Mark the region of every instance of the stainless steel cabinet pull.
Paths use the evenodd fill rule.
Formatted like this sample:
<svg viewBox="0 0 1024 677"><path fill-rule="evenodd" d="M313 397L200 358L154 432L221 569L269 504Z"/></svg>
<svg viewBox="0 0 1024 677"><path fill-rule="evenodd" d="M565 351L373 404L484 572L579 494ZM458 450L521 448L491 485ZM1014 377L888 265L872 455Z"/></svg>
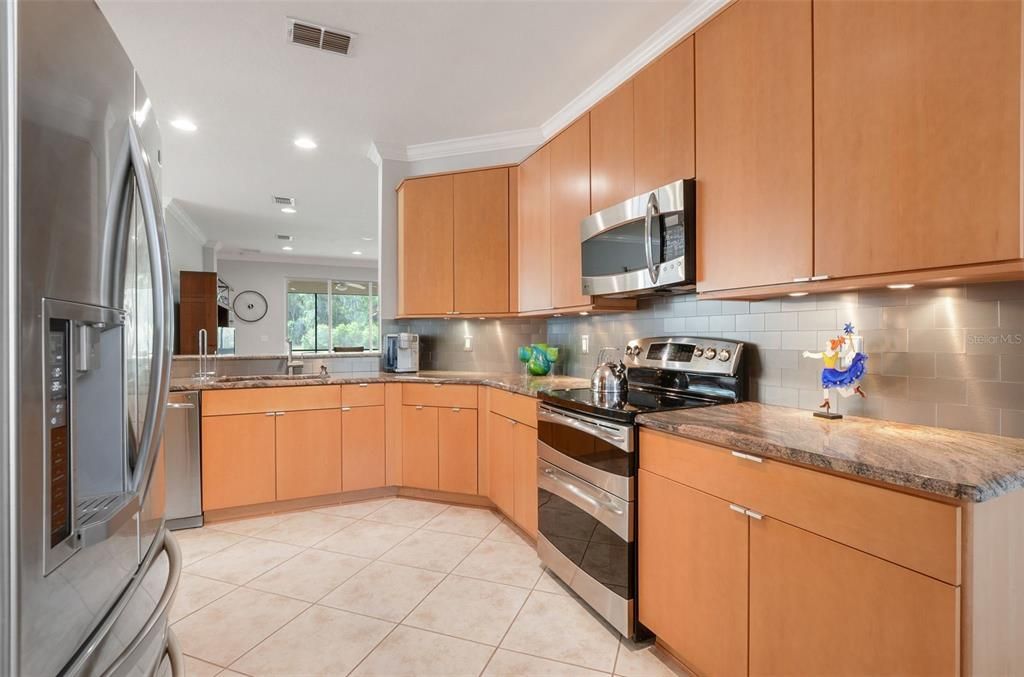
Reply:
<svg viewBox="0 0 1024 677"><path fill-rule="evenodd" d="M442 387L443 384L439 383L435 383L434 386L435 388L439 388Z"/></svg>
<svg viewBox="0 0 1024 677"><path fill-rule="evenodd" d="M192 403L168 403L167 406L168 409L195 409L196 405Z"/></svg>
<svg viewBox="0 0 1024 677"><path fill-rule="evenodd" d="M738 451L731 451L731 455L737 458L758 463L762 463L764 458Z"/></svg>
<svg viewBox="0 0 1024 677"><path fill-rule="evenodd" d="M275 412L275 416L284 416L285 414L285 412Z"/></svg>
<svg viewBox="0 0 1024 677"><path fill-rule="evenodd" d="M744 507L734 504L729 504L729 508L733 511L741 514L746 515L747 511Z"/></svg>
<svg viewBox="0 0 1024 677"><path fill-rule="evenodd" d="M794 277L792 281L796 283L804 282L808 282L812 279L809 277Z"/></svg>
<svg viewBox="0 0 1024 677"><path fill-rule="evenodd" d="M359 383L357 387L364 388L368 387L368 384L366 383Z"/></svg>
<svg viewBox="0 0 1024 677"><path fill-rule="evenodd" d="M762 520L764 516L760 513L758 513L752 510L746 510L745 513L747 516L757 520Z"/></svg>
<svg viewBox="0 0 1024 677"><path fill-rule="evenodd" d="M451 411L457 413L461 411L461 408L457 407L453 407Z"/></svg>
<svg viewBox="0 0 1024 677"><path fill-rule="evenodd" d="M424 408L423 405L416 405L415 408L417 410L421 410Z"/></svg>
<svg viewBox="0 0 1024 677"><path fill-rule="evenodd" d="M830 276L826 274L821 274L819 275L815 275L810 278L811 281L819 281L826 280L830 278Z"/></svg>
<svg viewBox="0 0 1024 677"><path fill-rule="evenodd" d="M342 412L346 412L351 410L351 407L342 407L341 410Z"/></svg>
<svg viewBox="0 0 1024 677"><path fill-rule="evenodd" d="M265 416L276 416L276 412L267 412L266 411Z"/></svg>

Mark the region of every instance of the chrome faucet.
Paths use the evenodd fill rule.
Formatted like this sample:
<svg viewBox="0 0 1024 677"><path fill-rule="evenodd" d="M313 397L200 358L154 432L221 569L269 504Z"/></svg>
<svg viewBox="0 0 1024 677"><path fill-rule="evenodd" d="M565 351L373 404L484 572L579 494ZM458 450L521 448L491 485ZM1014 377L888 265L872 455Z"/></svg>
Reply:
<svg viewBox="0 0 1024 677"><path fill-rule="evenodd" d="M288 356L286 366L286 373L289 375L294 375L301 372L303 365L302 359L296 360L293 357L293 343L291 339L287 339L288 349Z"/></svg>
<svg viewBox="0 0 1024 677"><path fill-rule="evenodd" d="M320 368L320 376L326 379L329 375L328 369L326 365L321 363Z"/></svg>

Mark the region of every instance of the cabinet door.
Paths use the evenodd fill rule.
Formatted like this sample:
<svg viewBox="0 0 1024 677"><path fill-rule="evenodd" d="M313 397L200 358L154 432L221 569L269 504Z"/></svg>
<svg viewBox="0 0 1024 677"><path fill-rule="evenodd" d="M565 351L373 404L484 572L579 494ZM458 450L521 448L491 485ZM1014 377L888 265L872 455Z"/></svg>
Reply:
<svg viewBox="0 0 1024 677"><path fill-rule="evenodd" d="M554 308L564 308L590 304L591 298L581 293L581 257L580 222L590 214L590 130L589 115L585 115L552 139L549 145L551 182L550 219L551 234L550 241L552 265L551 274L552 300Z"/></svg>
<svg viewBox="0 0 1024 677"><path fill-rule="evenodd" d="M678 180L695 177L694 146L694 38L691 36L649 65L634 78L634 155L635 177L634 194L641 194Z"/></svg>
<svg viewBox="0 0 1024 677"><path fill-rule="evenodd" d="M489 483L490 498L505 515L512 517L514 513L514 422L493 412L489 414L488 425Z"/></svg>
<svg viewBox="0 0 1024 677"><path fill-rule="evenodd" d="M380 405L364 407L343 408L341 415L342 453L342 490L349 491L386 486L385 429L385 406Z"/></svg>
<svg viewBox="0 0 1024 677"><path fill-rule="evenodd" d="M698 291L784 283L812 275L812 145L811 0L738 0L696 32L695 41ZM860 187L850 183L847 188L861 195Z"/></svg>
<svg viewBox="0 0 1024 677"><path fill-rule="evenodd" d="M634 195L634 97L633 80L625 83L592 108L590 114L591 136L591 209L596 212L623 201Z"/></svg>
<svg viewBox="0 0 1024 677"><path fill-rule="evenodd" d="M747 669L748 537L748 517L732 510L727 502L641 469L639 473L638 502L638 609L640 621L650 629L698 674L717 675L744 675Z"/></svg>
<svg viewBox="0 0 1024 677"><path fill-rule="evenodd" d="M438 408L438 486L440 490L469 494L477 494L477 410L456 408Z"/></svg>
<svg viewBox="0 0 1024 677"><path fill-rule="evenodd" d="M463 313L503 313L509 311L509 281L508 168L461 173L454 176L454 310Z"/></svg>
<svg viewBox="0 0 1024 677"><path fill-rule="evenodd" d="M277 499L281 500L337 493L341 490L341 413L339 409L296 411L284 412L276 417L277 471Z"/></svg>
<svg viewBox="0 0 1024 677"><path fill-rule="evenodd" d="M936 676L958 674L958 649L959 589L955 587L770 518L750 521L750 675L909 675Z"/></svg>
<svg viewBox="0 0 1024 677"><path fill-rule="evenodd" d="M537 452L537 430L521 423L514 423L513 440L514 520L530 537L536 538L538 523Z"/></svg>
<svg viewBox="0 0 1024 677"><path fill-rule="evenodd" d="M977 2L879 2L857 3L817 0L814 8L815 272L833 277L940 267L1020 258L1020 165L1021 3L1004 1Z"/></svg>
<svg viewBox="0 0 1024 677"><path fill-rule="evenodd" d="M524 161L519 168L519 199L518 256L519 311L545 310L552 307L551 271L552 261L551 252L550 195L550 146L544 146Z"/></svg>
<svg viewBox="0 0 1024 677"><path fill-rule="evenodd" d="M444 175L408 180L401 186L398 197L398 247L399 315L443 315L453 310L454 293L453 238L453 175Z"/></svg>
<svg viewBox="0 0 1024 677"><path fill-rule="evenodd" d="M202 502L204 511L275 501L275 417L260 414L253 414L205 417L202 422Z"/></svg>
<svg viewBox="0 0 1024 677"><path fill-rule="evenodd" d="M402 486L430 489L438 489L438 408L417 405L404 405L402 409Z"/></svg>

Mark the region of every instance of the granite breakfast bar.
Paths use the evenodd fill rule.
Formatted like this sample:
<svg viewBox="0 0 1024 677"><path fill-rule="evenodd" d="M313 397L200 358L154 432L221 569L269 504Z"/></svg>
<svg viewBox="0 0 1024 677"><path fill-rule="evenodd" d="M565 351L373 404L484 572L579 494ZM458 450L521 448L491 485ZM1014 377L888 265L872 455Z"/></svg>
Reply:
<svg viewBox="0 0 1024 677"><path fill-rule="evenodd" d="M640 620L657 634L660 642L697 673L794 674L834 674L835 665L843 666L843 674L1020 675L1024 663L1024 442L1012 438L851 417L829 421L807 411L749 403L640 415L639 534ZM712 653L706 648L726 645L731 651Z"/></svg>

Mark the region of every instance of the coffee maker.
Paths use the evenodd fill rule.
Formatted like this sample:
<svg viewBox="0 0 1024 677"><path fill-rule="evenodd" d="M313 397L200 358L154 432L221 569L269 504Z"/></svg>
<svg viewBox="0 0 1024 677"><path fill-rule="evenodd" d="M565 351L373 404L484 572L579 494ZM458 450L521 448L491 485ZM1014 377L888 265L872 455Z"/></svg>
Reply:
<svg viewBox="0 0 1024 677"><path fill-rule="evenodd" d="M401 333L397 334L390 334L385 336L383 357L384 371L389 372L416 372L419 368L419 335L412 333Z"/></svg>

